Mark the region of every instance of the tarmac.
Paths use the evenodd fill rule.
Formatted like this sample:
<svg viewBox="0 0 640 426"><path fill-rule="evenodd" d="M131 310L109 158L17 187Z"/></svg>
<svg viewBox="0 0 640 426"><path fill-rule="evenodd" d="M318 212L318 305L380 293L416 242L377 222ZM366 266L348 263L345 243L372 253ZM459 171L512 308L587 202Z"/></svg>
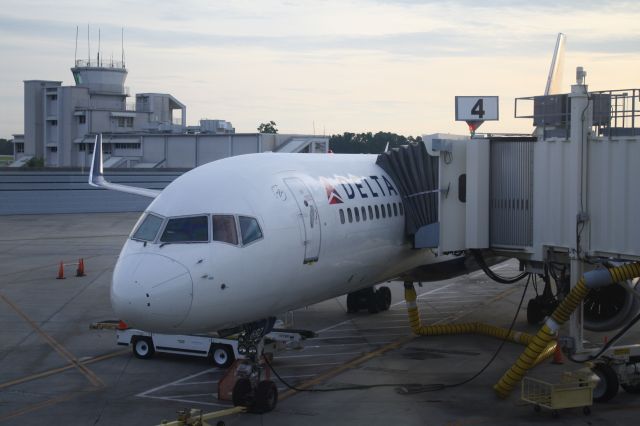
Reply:
<svg viewBox="0 0 640 426"><path fill-rule="evenodd" d="M206 413L231 408L229 403L217 400L217 383L224 373L203 358L158 354L151 360L136 359L128 348L117 346L113 330L89 330L90 323L115 318L109 303L109 288L112 270L121 247L140 214L136 213L0 216L0 424L40 425L45 424L94 425L108 424L153 425L176 419L178 410L199 409ZM347 314L345 296L294 311L295 327L317 331L318 337L306 340L302 349L277 352L271 366L290 385L323 391L292 391L276 379L281 397L275 411L265 414L236 414L219 419L227 425L472 425L554 424L571 425L636 424L640 411L640 397L622 391L608 403L594 405L588 417L579 409L562 410L555 419L547 409L536 413L531 405L521 400L518 389L506 400L497 399L491 387L522 352L523 346L506 343L490 338L472 335L414 337L408 326L401 282L388 283L394 297L390 310L373 315L367 313ZM480 271L451 280L427 283L418 288L418 303L424 324L479 321L503 327L511 325L524 289L524 283L505 285L493 283ZM529 375L556 382L563 371L575 371L582 366L565 361L564 365L541 364ZM526 323L526 302L534 293L530 286L515 322L515 329L532 333L538 329ZM403 392L403 389L424 391L439 384L453 385L467 381L488 365L480 375L468 383L428 392ZM82 257L87 276L75 277L76 264ZM634 330L626 340L631 343L640 342L640 331ZM56 279L60 262L65 263L65 279ZM593 342L602 342L603 334L587 334ZM497 267L508 271L514 264L505 263ZM339 390L360 385L358 390Z"/></svg>

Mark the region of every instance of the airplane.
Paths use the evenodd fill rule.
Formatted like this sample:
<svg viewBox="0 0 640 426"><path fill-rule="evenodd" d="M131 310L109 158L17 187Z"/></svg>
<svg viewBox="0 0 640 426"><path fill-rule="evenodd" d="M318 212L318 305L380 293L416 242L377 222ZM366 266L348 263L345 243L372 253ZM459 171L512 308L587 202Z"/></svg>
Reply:
<svg viewBox="0 0 640 426"><path fill-rule="evenodd" d="M227 329L265 319L284 312L366 288L399 277L420 273L422 281L466 273L469 262L463 254L436 257L432 250L412 248L404 233L405 209L395 182L376 162L377 155L303 154L262 153L227 158L203 165L184 174L161 191L115 184L106 181L103 174L101 140L98 135L90 175L91 185L154 198L134 228L116 263L111 288L111 301L115 313L128 324L144 330L171 333L188 333ZM387 308L391 298L387 290L380 291L376 300L382 309ZM432 270L415 268L436 263L440 264Z"/></svg>

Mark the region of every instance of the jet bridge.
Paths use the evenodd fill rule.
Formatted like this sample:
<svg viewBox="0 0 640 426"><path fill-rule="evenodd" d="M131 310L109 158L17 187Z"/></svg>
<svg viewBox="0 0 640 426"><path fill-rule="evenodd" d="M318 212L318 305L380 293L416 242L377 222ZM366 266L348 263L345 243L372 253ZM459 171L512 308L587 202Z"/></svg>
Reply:
<svg viewBox="0 0 640 426"><path fill-rule="evenodd" d="M589 92L581 80L566 94L516 98L515 117L532 119L535 129L532 135L484 135L461 139L435 138L426 141L427 150L438 158L437 221L429 226L438 228L437 245L439 254L478 249L520 259L524 270L553 276L560 300L581 276L598 265L610 267L640 259L640 227L636 226L635 216L640 209L640 197L635 170L640 161L640 89ZM578 350L582 348L582 326L598 331L614 329L624 324L640 310L639 287L634 279L623 286L613 286L590 292L584 305L584 319L580 311L572 317L571 332Z"/></svg>

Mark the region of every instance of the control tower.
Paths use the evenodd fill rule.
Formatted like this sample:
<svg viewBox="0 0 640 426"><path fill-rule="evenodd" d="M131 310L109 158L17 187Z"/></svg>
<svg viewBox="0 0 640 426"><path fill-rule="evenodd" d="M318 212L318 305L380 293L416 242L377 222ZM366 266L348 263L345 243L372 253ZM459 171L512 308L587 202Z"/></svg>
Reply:
<svg viewBox="0 0 640 426"><path fill-rule="evenodd" d="M124 85L128 73L123 62L110 60L106 65L100 58L94 61L88 60L75 60L75 66L71 69L76 86L88 88L91 94L120 95L129 96L129 90Z"/></svg>

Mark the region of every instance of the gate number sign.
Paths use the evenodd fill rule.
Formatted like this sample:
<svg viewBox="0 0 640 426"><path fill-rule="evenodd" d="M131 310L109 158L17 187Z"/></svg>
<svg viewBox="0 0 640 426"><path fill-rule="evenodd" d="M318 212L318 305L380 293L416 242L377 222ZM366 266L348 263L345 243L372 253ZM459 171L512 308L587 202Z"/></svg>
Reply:
<svg viewBox="0 0 640 426"><path fill-rule="evenodd" d="M455 111L456 121L479 121L498 120L499 116L498 96L455 96Z"/></svg>

